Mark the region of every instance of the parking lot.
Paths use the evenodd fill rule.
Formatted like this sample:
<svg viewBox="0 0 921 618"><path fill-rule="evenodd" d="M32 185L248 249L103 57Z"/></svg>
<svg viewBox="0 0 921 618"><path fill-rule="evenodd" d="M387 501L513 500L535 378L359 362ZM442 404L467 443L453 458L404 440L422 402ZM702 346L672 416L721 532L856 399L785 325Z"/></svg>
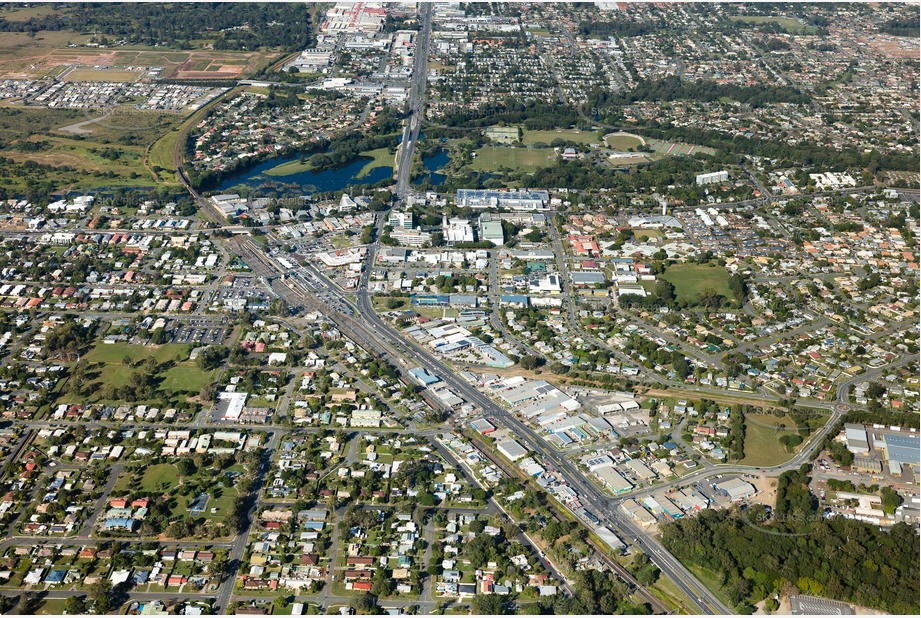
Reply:
<svg viewBox="0 0 921 618"><path fill-rule="evenodd" d="M227 328L216 321L198 319L200 320L194 320L179 322L173 325L173 334L171 342L179 344L204 345L217 345L222 344L227 334Z"/></svg>
<svg viewBox="0 0 921 618"><path fill-rule="evenodd" d="M854 610L848 605L841 602L820 598L808 596L793 596L790 598L791 604L791 610L793 615L855 615Z"/></svg>

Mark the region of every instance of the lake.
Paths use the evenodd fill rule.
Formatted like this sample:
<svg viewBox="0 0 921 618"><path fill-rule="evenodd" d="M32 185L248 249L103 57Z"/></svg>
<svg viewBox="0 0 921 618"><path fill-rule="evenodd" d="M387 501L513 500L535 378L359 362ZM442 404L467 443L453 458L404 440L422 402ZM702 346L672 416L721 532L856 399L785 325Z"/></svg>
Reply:
<svg viewBox="0 0 921 618"><path fill-rule="evenodd" d="M212 191L223 192L239 185L258 187L266 183L295 184L299 185L307 192L325 192L345 190L351 185L362 184L372 184L393 177L393 167L379 167L371 170L369 174L361 178L355 178L366 164L373 159L366 157L361 157L340 167L319 171L305 171L283 176L270 176L265 174L266 171L286 163L299 161L301 155L297 153L290 155L266 160L249 169L227 177Z"/></svg>

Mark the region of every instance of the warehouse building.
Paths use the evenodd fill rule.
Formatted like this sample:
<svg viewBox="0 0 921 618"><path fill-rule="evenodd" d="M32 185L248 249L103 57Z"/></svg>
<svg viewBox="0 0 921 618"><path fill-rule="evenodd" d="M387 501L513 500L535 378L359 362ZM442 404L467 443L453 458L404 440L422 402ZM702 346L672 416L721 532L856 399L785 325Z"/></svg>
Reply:
<svg viewBox="0 0 921 618"><path fill-rule="evenodd" d="M527 455L527 450L514 440L508 440L498 444L497 447L500 453L513 462Z"/></svg>
<svg viewBox="0 0 921 618"><path fill-rule="evenodd" d="M734 478L715 485L715 488L723 494L729 497L732 502L738 502L755 495L756 491L753 485L738 478Z"/></svg>
<svg viewBox="0 0 921 618"><path fill-rule="evenodd" d="M856 455L868 455L870 451L869 443L866 429L863 425L855 424L845 424L845 439L848 450Z"/></svg>
<svg viewBox="0 0 921 618"><path fill-rule="evenodd" d="M634 486L625 478L618 473L615 468L608 466L597 468L594 472L604 484L607 487L613 492L617 494L632 490Z"/></svg>
<svg viewBox="0 0 921 618"><path fill-rule="evenodd" d="M890 472L895 475L901 475L902 467L909 466L917 472L919 468L919 456L921 456L921 441L918 434L884 432L883 437L885 446L884 455L889 464Z"/></svg>

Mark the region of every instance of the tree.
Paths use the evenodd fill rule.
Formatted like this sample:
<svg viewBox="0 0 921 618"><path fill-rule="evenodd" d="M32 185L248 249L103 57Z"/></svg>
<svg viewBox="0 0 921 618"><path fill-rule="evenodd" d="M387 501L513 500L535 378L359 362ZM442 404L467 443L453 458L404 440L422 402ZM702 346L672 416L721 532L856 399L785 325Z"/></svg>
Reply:
<svg viewBox="0 0 921 618"><path fill-rule="evenodd" d="M889 487L883 487L881 492L882 500L882 507L885 513L889 514L893 514L898 507L903 503L903 498L893 489Z"/></svg>
<svg viewBox="0 0 921 618"><path fill-rule="evenodd" d="M73 595L66 599L63 610L65 614L72 615L78 615L83 614L86 612L84 600L82 596Z"/></svg>
<svg viewBox="0 0 921 618"><path fill-rule="evenodd" d="M519 360L519 364L522 369L528 370L532 370L537 368L543 365L545 361L544 359L533 355L525 355Z"/></svg>
<svg viewBox="0 0 921 618"><path fill-rule="evenodd" d="M230 350L225 346L210 346L200 351L196 361L198 365L201 369L209 371L218 367L228 355Z"/></svg>
<svg viewBox="0 0 921 618"><path fill-rule="evenodd" d="M365 592L356 599L355 604L356 611L362 614L377 614L380 610L377 597L371 593Z"/></svg>
<svg viewBox="0 0 921 618"><path fill-rule="evenodd" d="M196 468L193 462L189 459L181 459L177 464L178 470L181 476L190 476L196 473Z"/></svg>
<svg viewBox="0 0 921 618"><path fill-rule="evenodd" d="M876 382L871 382L867 390L867 397L871 399L877 399L884 395L886 391L885 387L880 384Z"/></svg>
<svg viewBox="0 0 921 618"><path fill-rule="evenodd" d="M510 604L505 597L498 595L492 595L476 594L473 599L472 607L473 605L474 614L479 615L504 615L513 613Z"/></svg>
<svg viewBox="0 0 921 618"><path fill-rule="evenodd" d="M668 306L673 306L676 299L675 288L672 283L664 279L660 278L656 280L655 289L655 294L657 298Z"/></svg>

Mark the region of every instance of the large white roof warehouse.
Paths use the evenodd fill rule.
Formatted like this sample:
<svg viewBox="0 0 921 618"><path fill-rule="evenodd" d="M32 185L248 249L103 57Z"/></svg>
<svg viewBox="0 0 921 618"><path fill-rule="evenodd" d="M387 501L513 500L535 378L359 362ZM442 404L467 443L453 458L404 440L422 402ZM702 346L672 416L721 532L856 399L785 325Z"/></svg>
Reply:
<svg viewBox="0 0 921 618"><path fill-rule="evenodd" d="M514 440L508 440L500 443L496 446L498 450L511 461L515 461L523 457L527 454L527 450Z"/></svg>

